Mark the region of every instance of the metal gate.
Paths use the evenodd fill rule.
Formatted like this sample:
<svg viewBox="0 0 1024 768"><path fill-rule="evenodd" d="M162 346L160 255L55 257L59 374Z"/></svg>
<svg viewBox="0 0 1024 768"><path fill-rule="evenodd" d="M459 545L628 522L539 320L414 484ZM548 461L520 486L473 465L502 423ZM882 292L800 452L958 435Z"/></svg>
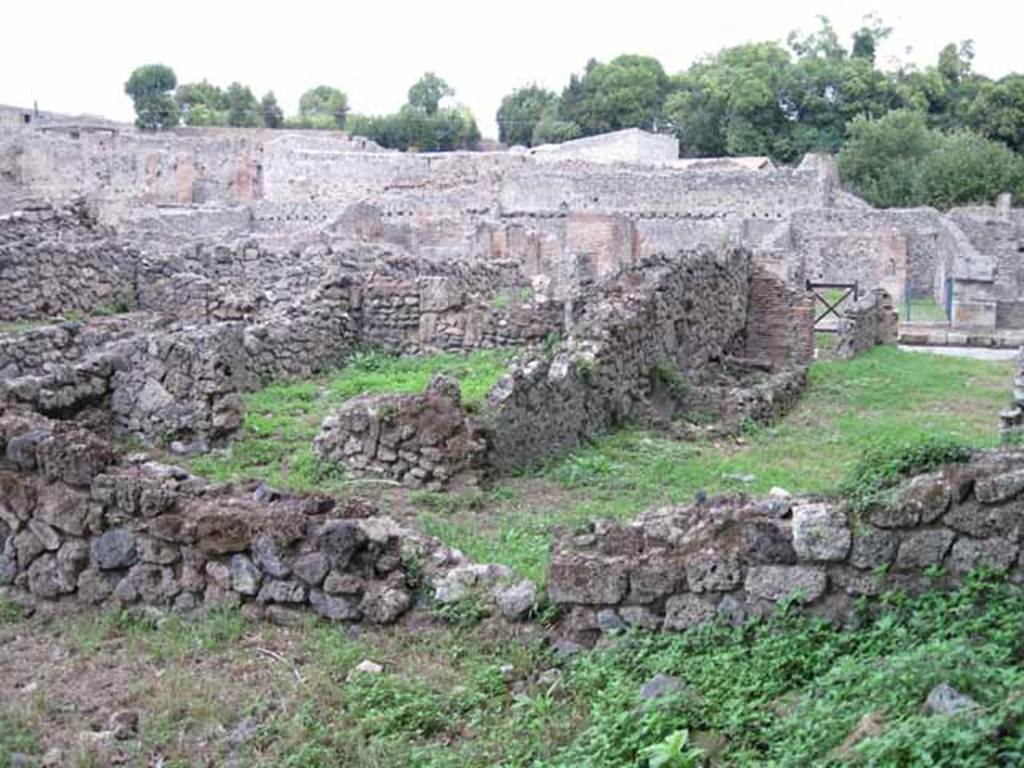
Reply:
<svg viewBox="0 0 1024 768"><path fill-rule="evenodd" d="M857 282L848 283L830 282L814 282L806 280L806 289L813 294L814 302L814 332L835 333L838 329L826 319L834 315L834 322L838 322L841 316L838 311L847 299L852 298L855 303L859 297L859 287ZM823 308L819 313L819 303Z"/></svg>

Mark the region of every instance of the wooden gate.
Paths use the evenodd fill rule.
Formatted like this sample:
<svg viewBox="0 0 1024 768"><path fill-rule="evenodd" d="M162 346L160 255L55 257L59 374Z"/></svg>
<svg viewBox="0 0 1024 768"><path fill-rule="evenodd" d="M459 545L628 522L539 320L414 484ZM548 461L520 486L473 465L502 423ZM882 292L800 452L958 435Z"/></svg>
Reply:
<svg viewBox="0 0 1024 768"><path fill-rule="evenodd" d="M852 298L855 303L859 296L859 290L858 283L814 282L806 280L806 289L814 295L814 332L834 333L838 330L827 320L831 314L837 323L841 316L838 311L847 299ZM819 302L823 309L819 310Z"/></svg>

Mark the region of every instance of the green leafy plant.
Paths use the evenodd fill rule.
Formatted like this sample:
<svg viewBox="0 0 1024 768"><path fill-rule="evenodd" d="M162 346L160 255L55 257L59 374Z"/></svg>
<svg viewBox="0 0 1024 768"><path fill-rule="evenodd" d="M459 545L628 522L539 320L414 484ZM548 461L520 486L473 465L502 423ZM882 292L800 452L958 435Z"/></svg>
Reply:
<svg viewBox="0 0 1024 768"><path fill-rule="evenodd" d="M863 511L874 506L883 505L891 501L890 491L904 478L914 474L928 471L945 464L967 461L971 455L971 448L952 437L941 435L928 435L920 438L891 443L882 443L866 450L842 484L840 489L850 507L856 511Z"/></svg>
<svg viewBox="0 0 1024 768"><path fill-rule="evenodd" d="M689 730L682 729L673 732L662 741L647 747L640 751L647 759L649 768L691 768L702 765L705 751L689 745Z"/></svg>

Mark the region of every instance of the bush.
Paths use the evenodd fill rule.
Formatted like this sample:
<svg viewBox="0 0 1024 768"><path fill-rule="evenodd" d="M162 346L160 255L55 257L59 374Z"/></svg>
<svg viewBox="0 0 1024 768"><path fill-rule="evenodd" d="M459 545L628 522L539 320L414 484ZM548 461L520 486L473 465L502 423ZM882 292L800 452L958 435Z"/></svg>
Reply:
<svg viewBox="0 0 1024 768"><path fill-rule="evenodd" d="M967 461L971 455L971 448L947 436L930 436L925 438L894 444L881 444L865 452L842 484L840 490L853 510L860 511L885 503L888 498L888 492L903 479L912 475L929 471L945 464Z"/></svg>

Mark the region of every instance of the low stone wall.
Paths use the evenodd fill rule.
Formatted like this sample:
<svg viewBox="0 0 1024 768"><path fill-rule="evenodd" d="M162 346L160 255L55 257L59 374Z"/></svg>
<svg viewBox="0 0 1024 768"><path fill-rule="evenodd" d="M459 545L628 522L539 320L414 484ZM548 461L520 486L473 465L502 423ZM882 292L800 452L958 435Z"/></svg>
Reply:
<svg viewBox="0 0 1024 768"><path fill-rule="evenodd" d="M57 366L74 364L107 346L164 324L162 319L138 313L91 319L87 322L71 321L22 329L0 334L0 382L24 376L43 376L53 372Z"/></svg>
<svg viewBox="0 0 1024 768"><path fill-rule="evenodd" d="M333 620L392 623L413 605L408 562L425 556L425 544L386 516L351 519L327 497L279 498L270 493L243 493L232 487L211 485L175 467L151 463L116 465L116 454L103 441L73 425L8 412L0 417L0 591L22 602L65 599L117 605L143 603L189 611L202 607L244 604L248 614L286 620L302 607Z"/></svg>
<svg viewBox="0 0 1024 768"><path fill-rule="evenodd" d="M100 309L126 309L135 306L135 277L139 255L119 242L111 229L97 225L82 203L78 203L66 208L46 207L16 212L0 217L0 321L48 318L71 312L87 313Z"/></svg>
<svg viewBox="0 0 1024 768"><path fill-rule="evenodd" d="M977 454L970 463L915 477L895 491L891 504L855 514L833 500L778 495L762 499L733 496L716 498L691 506L652 510L629 522L595 521L584 530L558 532L552 546L548 585L549 599L565 611L565 630L584 639L594 640L601 632L635 626L651 629L681 630L716 619L734 623L771 613L781 601L793 601L800 609L841 622L853 617L858 601L896 588L910 591L957 586L964 574L982 565L1011 573L1014 579L1024 580L1024 565L1019 558L1024 520L1024 452L992 452Z"/></svg>
<svg viewBox="0 0 1024 768"><path fill-rule="evenodd" d="M895 344L898 337L898 313L894 306L892 297L882 289L873 289L845 311L837 324L837 341L835 353L839 358L850 358L879 344Z"/></svg>
<svg viewBox="0 0 1024 768"><path fill-rule="evenodd" d="M367 395L351 399L325 420L314 444L317 455L323 461L340 464L359 473L387 477L414 486L424 486L437 490L450 482L462 480L475 481L476 474L483 466L486 454L486 438L481 423L463 411L458 383L437 375L424 394L402 395Z"/></svg>

